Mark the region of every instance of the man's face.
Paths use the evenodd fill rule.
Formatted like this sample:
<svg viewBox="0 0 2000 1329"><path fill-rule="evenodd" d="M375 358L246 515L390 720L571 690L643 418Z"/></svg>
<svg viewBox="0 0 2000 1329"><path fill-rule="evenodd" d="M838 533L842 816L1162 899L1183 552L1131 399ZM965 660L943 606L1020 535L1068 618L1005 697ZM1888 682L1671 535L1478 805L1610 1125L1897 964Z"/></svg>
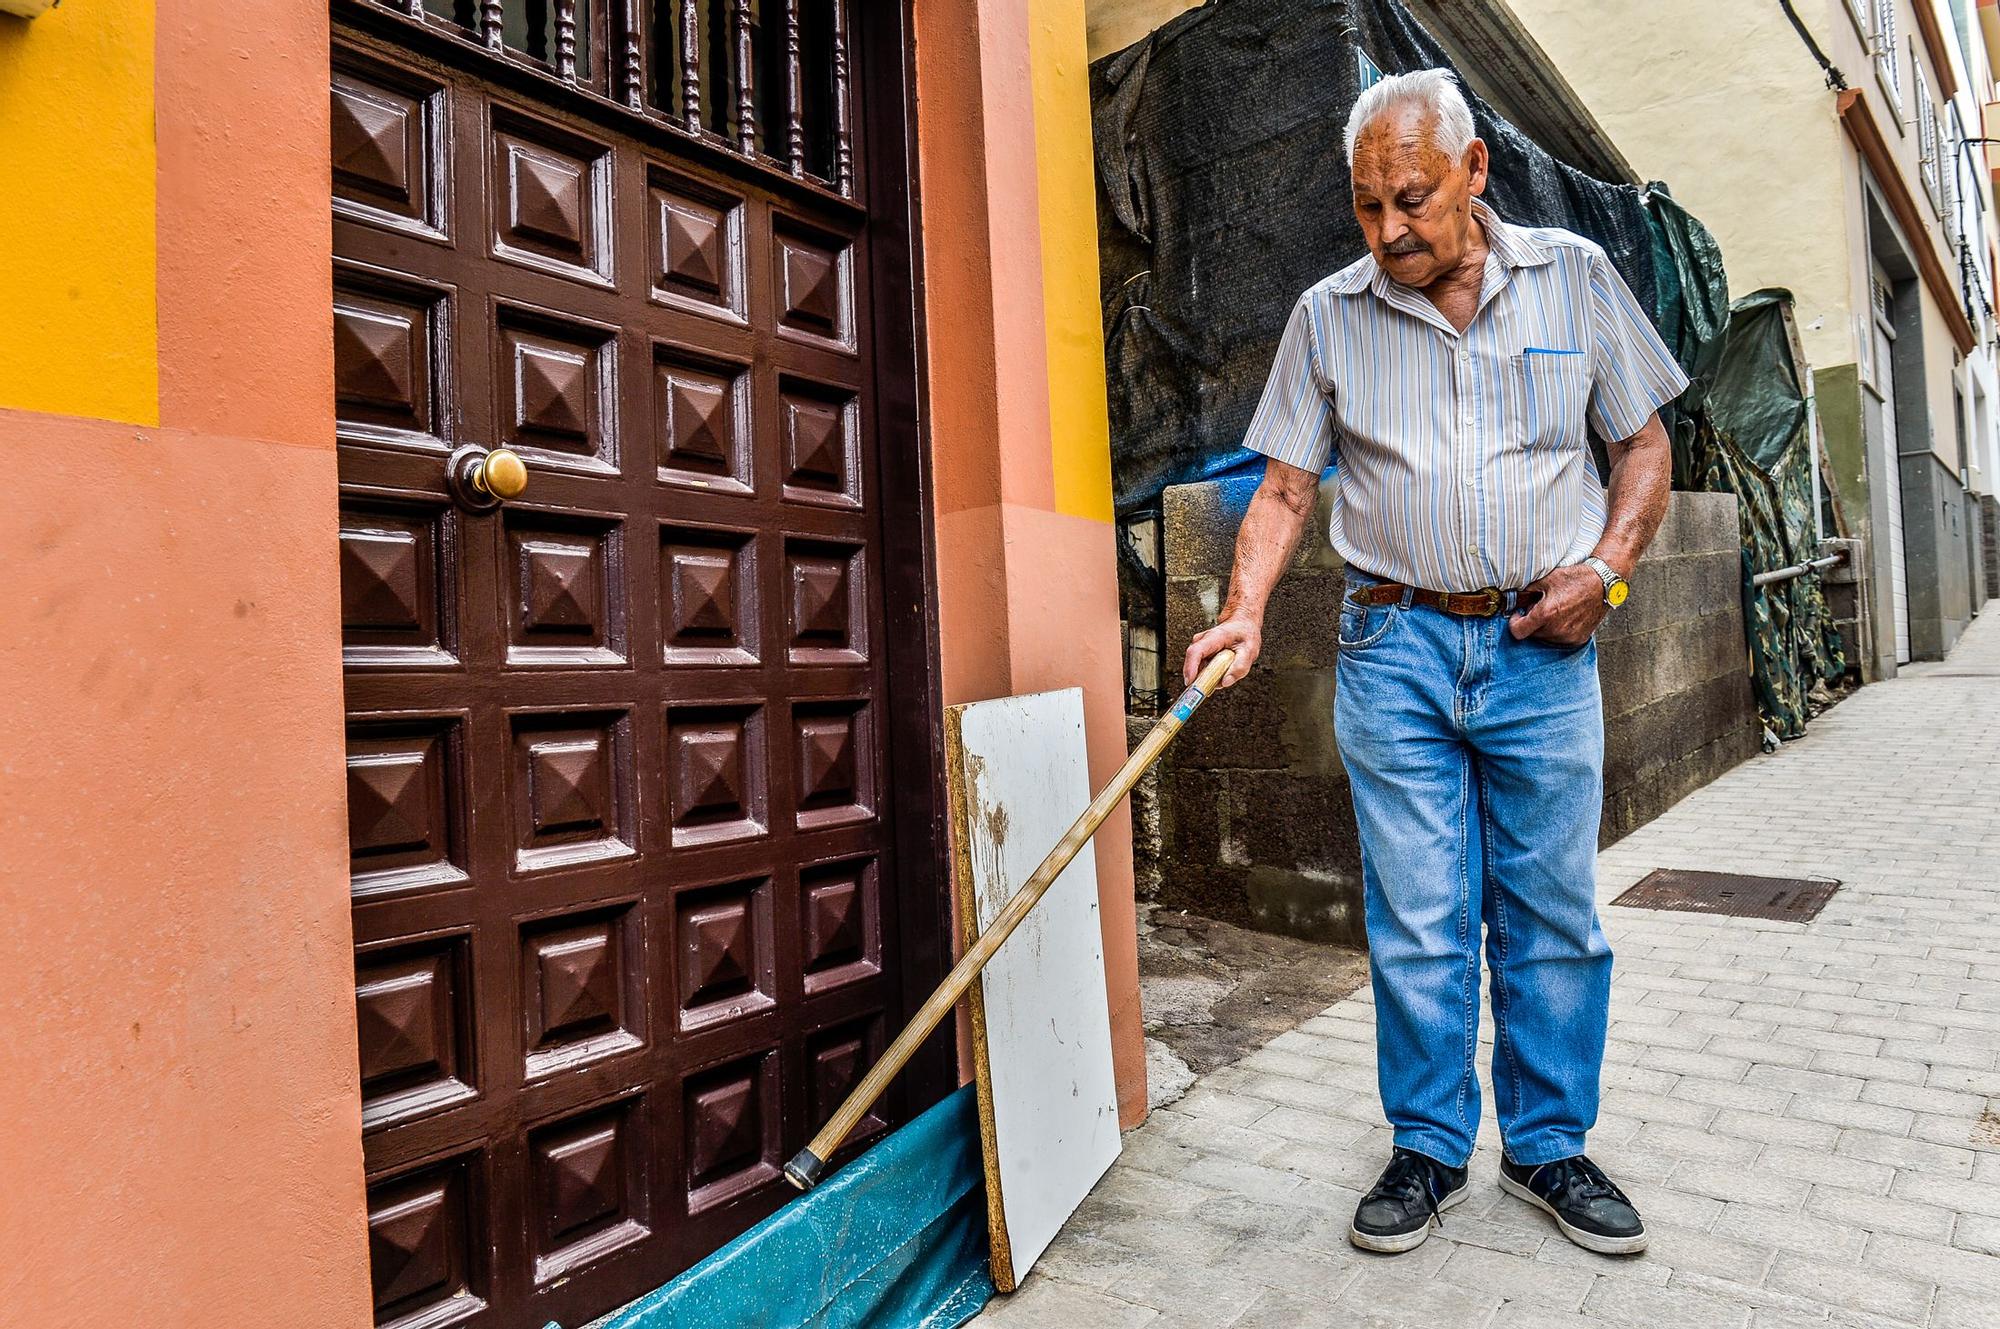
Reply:
<svg viewBox="0 0 2000 1329"><path fill-rule="evenodd" d="M1462 158L1455 161L1437 148L1431 136L1431 115L1417 105L1396 106L1367 126L1355 143L1351 168L1354 209L1367 243L1378 263L1396 282L1414 288L1428 287L1457 266L1465 256L1470 240L1472 198L1484 192L1487 178L1487 149L1476 138Z"/></svg>

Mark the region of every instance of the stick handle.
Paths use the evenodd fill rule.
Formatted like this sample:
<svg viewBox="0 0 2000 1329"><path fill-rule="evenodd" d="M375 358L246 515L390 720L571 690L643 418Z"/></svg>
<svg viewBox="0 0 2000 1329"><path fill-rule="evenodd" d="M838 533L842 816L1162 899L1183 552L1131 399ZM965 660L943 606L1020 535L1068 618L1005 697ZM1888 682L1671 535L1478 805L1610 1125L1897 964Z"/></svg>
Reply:
<svg viewBox="0 0 2000 1329"><path fill-rule="evenodd" d="M972 944L821 1131L785 1168L785 1175L800 1191L812 1188L823 1173L828 1160L988 962L1089 840L1107 817L1216 687L1235 659L1235 650L1225 648L1210 659L1196 680L1159 719L1123 765L981 935Z"/></svg>

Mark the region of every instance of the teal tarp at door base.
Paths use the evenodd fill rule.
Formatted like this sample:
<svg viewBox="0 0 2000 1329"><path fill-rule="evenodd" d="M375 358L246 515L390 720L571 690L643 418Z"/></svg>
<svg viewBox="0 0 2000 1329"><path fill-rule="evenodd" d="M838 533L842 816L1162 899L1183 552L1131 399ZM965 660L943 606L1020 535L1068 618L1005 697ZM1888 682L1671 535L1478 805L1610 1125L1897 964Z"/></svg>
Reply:
<svg viewBox="0 0 2000 1329"><path fill-rule="evenodd" d="M589 1326L600 1329L952 1329L973 1317L992 1296L983 1167L974 1090L968 1084L673 1281Z"/></svg>

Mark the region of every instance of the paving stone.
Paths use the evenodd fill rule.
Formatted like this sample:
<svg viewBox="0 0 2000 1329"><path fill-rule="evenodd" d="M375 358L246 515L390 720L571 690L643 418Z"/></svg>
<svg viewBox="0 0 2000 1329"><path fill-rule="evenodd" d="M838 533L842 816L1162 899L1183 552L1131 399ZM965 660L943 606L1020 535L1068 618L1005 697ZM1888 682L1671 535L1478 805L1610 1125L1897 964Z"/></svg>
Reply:
<svg viewBox="0 0 2000 1329"><path fill-rule="evenodd" d="M1459 1210L1450 1213L1447 1225L1439 1234L1456 1245L1468 1245L1523 1257L1533 1255L1550 1236L1546 1220L1540 1231L1531 1226L1502 1222L1483 1215L1461 1215Z"/></svg>
<svg viewBox="0 0 2000 1329"><path fill-rule="evenodd" d="M1014 1329L1134 1329L1157 1324L1159 1311L1121 1301L1089 1288L1035 1276L1013 1295L997 1297L979 1316L979 1320Z"/></svg>
<svg viewBox="0 0 2000 1329"><path fill-rule="evenodd" d="M1790 1293L1826 1304L1858 1309L1918 1323L1924 1320L1934 1289L1932 1283L1865 1268L1853 1263L1836 1264L1819 1261L1782 1251L1776 1256L1766 1281L1771 1290Z"/></svg>
<svg viewBox="0 0 2000 1329"><path fill-rule="evenodd" d="M1208 1324L1225 1323L1248 1308L1264 1290L1261 1286L1247 1282L1220 1268L1157 1262L1137 1268L1107 1289L1108 1296L1151 1307L1176 1318L1189 1311L1198 1311Z"/></svg>
<svg viewBox="0 0 2000 1329"><path fill-rule="evenodd" d="M1600 1322L1585 1316L1562 1311L1524 1300L1507 1302L1489 1323L1488 1329L1596 1329ZM1300 1326L1311 1322L1299 1321Z"/></svg>
<svg viewBox="0 0 2000 1329"><path fill-rule="evenodd" d="M1757 1160L1756 1169L1761 1173L1766 1171L1823 1185L1835 1186L1875 1195L1886 1194L1896 1170L1884 1164L1789 1146L1774 1145L1766 1148Z"/></svg>
<svg viewBox="0 0 2000 1329"><path fill-rule="evenodd" d="M1782 1111L1793 1095L1792 1090L1765 1084L1750 1083L1750 1077L1763 1070L1779 1073L1780 1068L1753 1067L1742 1083L1688 1078L1683 1078L1670 1092L1669 1096L1720 1107L1776 1113ZM1782 1072L1788 1074L1806 1074L1802 1072Z"/></svg>
<svg viewBox="0 0 2000 1329"><path fill-rule="evenodd" d="M2000 1218L2000 1186L1975 1179L1968 1181L1903 1172L1891 1186L1891 1194L1897 1198Z"/></svg>
<svg viewBox="0 0 2000 1329"><path fill-rule="evenodd" d="M1323 1304L1332 1300L1350 1283L1370 1257L1347 1246L1329 1252L1298 1245L1274 1243L1260 1236L1241 1238L1218 1259L1217 1266L1228 1270L1232 1277L1267 1288L1316 1296Z"/></svg>
<svg viewBox="0 0 2000 1329"><path fill-rule="evenodd" d="M1724 1109L1718 1113L1710 1128L1715 1135L1742 1140L1771 1144L1786 1144L1804 1148L1832 1149L1840 1133L1840 1129L1832 1124L1734 1109Z"/></svg>
<svg viewBox="0 0 2000 1329"><path fill-rule="evenodd" d="M1946 1115L1976 1116L1986 1107L1985 1096L1930 1087L1921 1087L1882 1082L1869 1082L1859 1095L1863 1101Z"/></svg>
<svg viewBox="0 0 2000 1329"><path fill-rule="evenodd" d="M1910 1109L1858 1100L1830 1099L1814 1095L1796 1095L1786 1106L1784 1112L1786 1116L1839 1126L1866 1129L1885 1134L1906 1133L1916 1116Z"/></svg>
<svg viewBox="0 0 2000 1329"><path fill-rule="evenodd" d="M1299 1329L1303 1326L1325 1323L1330 1294L1324 1295L1317 1292L1296 1292L1288 1290L1266 1288L1241 1315L1227 1322L1229 1329Z"/></svg>
<svg viewBox="0 0 2000 1329"><path fill-rule="evenodd" d="M1238 1194L1225 1196L1199 1204L1184 1217L1183 1226L1200 1229L1206 1234L1226 1239L1241 1236L1254 1236L1273 1241L1290 1241L1302 1236L1319 1220L1312 1209L1275 1203L1260 1196ZM1115 1230L1106 1235L1122 1240L1123 1233Z"/></svg>
<svg viewBox="0 0 2000 1329"><path fill-rule="evenodd" d="M1865 1227L1833 1218L1740 1203L1729 1203L1708 1230L1715 1236L1771 1248L1789 1250L1827 1260L1858 1259L1870 1234Z"/></svg>
<svg viewBox="0 0 2000 1329"><path fill-rule="evenodd" d="M1953 1288L1940 1289L1933 1308L1933 1315L1930 1323L1933 1329L1992 1329L1995 1323L1994 1308L1991 1298L1975 1293Z"/></svg>
<svg viewBox="0 0 2000 1329"><path fill-rule="evenodd" d="M1236 1126L1247 1127L1277 1109L1274 1103L1246 1095L1227 1093L1207 1086L1197 1085L1173 1103L1174 1112Z"/></svg>
<svg viewBox="0 0 2000 1329"><path fill-rule="evenodd" d="M1744 1083L1783 1091L1789 1094L1806 1093L1837 1099L1858 1097L1864 1087L1870 1083L1858 1076L1792 1069L1786 1067L1754 1065L1744 1079Z"/></svg>
<svg viewBox="0 0 2000 1329"><path fill-rule="evenodd" d="M1976 1156L1972 1150L1861 1130L1842 1131L1835 1152L1852 1157L1870 1160L1898 1168L1962 1178L1970 1178Z"/></svg>
<svg viewBox="0 0 2000 1329"><path fill-rule="evenodd" d="M1930 1064L1917 1059L1887 1054L1861 1054L1838 1051L1824 1050L1815 1053L1810 1069L1837 1074L1855 1076L1876 1082L1884 1081L1915 1085L1926 1084L1932 1069ZM1890 1046L1885 1040L1885 1049Z"/></svg>
<svg viewBox="0 0 2000 1329"><path fill-rule="evenodd" d="M1186 1213L1204 1201L1219 1197L1224 1190L1200 1184L1184 1172L1179 1179L1164 1178L1144 1171L1113 1167L1092 1192L1091 1202L1125 1205L1135 1212L1162 1214Z"/></svg>
<svg viewBox="0 0 2000 1329"><path fill-rule="evenodd" d="M1672 1123L1653 1122L1643 1125L1634 1137L1634 1142L1676 1158L1747 1163L1756 1157L1763 1146L1756 1140L1733 1136L1721 1126L1719 1116L1713 1132Z"/></svg>
<svg viewBox="0 0 2000 1329"><path fill-rule="evenodd" d="M1494 1293L1510 1301L1519 1300L1577 1312L1596 1280L1593 1274L1580 1270L1554 1268L1534 1260L1531 1254L1508 1253L1475 1246L1458 1245L1437 1276L1478 1292Z"/></svg>
<svg viewBox="0 0 2000 1329"><path fill-rule="evenodd" d="M1130 1247L1079 1231L1067 1230L1037 1261L1032 1279L1050 1278L1061 1282L1100 1290L1128 1274L1145 1257Z"/></svg>
<svg viewBox="0 0 2000 1329"><path fill-rule="evenodd" d="M1583 1311L1594 1320L1638 1326L1642 1329L1725 1329L1729 1326L1748 1326L1751 1310L1706 1292L1663 1286L1655 1287L1626 1280L1606 1278L1599 1280L1588 1296Z"/></svg>
<svg viewBox="0 0 2000 1329"><path fill-rule="evenodd" d="M1955 1247L1943 1249L1933 1242L1884 1233L1871 1237L1864 1258L1866 1264L1894 1272L1915 1273L1942 1286L1956 1287L1983 1293L1992 1299L1996 1309L2000 1309L2000 1257Z"/></svg>
<svg viewBox="0 0 2000 1329"><path fill-rule="evenodd" d="M1775 1244L1721 1236L1668 1223L1653 1221L1648 1224L1649 1240L1644 1258L1662 1262L1673 1269L1677 1278L1685 1271L1753 1286L1761 1281L1777 1253Z"/></svg>
<svg viewBox="0 0 2000 1329"><path fill-rule="evenodd" d="M2000 1256L2000 1219L1979 1215L1963 1215L1958 1218L1952 1240L1954 1245L1960 1248L1991 1256Z"/></svg>
<svg viewBox="0 0 2000 1329"><path fill-rule="evenodd" d="M1500 1295L1463 1287L1434 1278L1416 1281L1401 1274L1393 1262L1366 1265L1334 1303L1343 1311L1366 1313L1387 1309L1399 1320L1414 1325L1483 1325L1502 1302ZM1329 1323L1346 1323L1346 1316L1328 1314Z"/></svg>
<svg viewBox="0 0 2000 1329"><path fill-rule="evenodd" d="M1828 1187L1815 1189L1805 1207L1808 1213L1834 1221L1858 1226L1872 1232L1893 1232L1928 1239L1943 1245L1948 1239L1954 1217L1953 1211L1943 1206L1890 1197L1867 1196L1854 1191Z"/></svg>
<svg viewBox="0 0 2000 1329"><path fill-rule="evenodd" d="M1207 1155L1191 1163L1181 1175L1183 1181L1209 1188L1212 1193L1227 1192L1267 1199L1276 1194L1300 1185L1301 1176L1289 1171L1220 1155Z"/></svg>
<svg viewBox="0 0 2000 1329"><path fill-rule="evenodd" d="M1669 1190L1708 1197L1721 1201L1757 1204L1779 1209L1794 1209L1802 1205L1812 1188L1806 1180L1721 1164L1701 1162L1685 1162L1675 1168L1667 1183Z"/></svg>

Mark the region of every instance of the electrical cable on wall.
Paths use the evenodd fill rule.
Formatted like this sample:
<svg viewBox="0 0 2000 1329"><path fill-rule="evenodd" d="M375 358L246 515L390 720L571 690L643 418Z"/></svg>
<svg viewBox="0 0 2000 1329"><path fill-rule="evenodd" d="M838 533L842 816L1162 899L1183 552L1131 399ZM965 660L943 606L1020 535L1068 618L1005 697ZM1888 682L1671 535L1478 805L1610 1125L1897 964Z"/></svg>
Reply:
<svg viewBox="0 0 2000 1329"><path fill-rule="evenodd" d="M1796 12L1791 0L1779 0L1780 6L1795 30L1825 74L1827 87L1834 91L1845 91L1850 87L1843 73L1831 62Z"/></svg>

